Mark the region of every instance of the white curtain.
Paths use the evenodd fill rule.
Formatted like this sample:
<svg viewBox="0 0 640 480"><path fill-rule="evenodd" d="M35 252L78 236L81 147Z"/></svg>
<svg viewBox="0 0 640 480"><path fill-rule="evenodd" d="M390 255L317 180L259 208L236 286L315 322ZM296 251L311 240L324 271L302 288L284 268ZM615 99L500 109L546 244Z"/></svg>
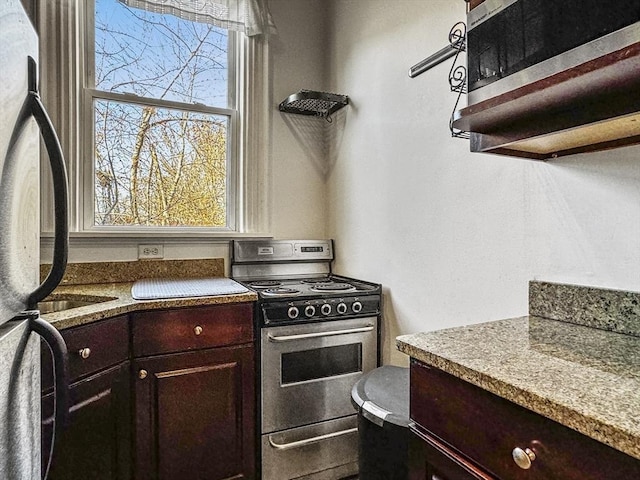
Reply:
<svg viewBox="0 0 640 480"><path fill-rule="evenodd" d="M248 36L277 33L267 5L267 0L119 0L130 7L142 9L158 13L168 13L186 19L215 25L226 29L244 32Z"/></svg>

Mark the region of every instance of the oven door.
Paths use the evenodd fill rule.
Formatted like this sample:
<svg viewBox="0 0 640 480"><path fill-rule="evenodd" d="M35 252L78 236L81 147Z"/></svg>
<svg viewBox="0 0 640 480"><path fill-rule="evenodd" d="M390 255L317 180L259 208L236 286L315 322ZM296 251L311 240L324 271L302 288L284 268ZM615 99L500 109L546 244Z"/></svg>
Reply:
<svg viewBox="0 0 640 480"><path fill-rule="evenodd" d="M378 321L377 317L362 318L262 328L261 333L262 389L262 434L355 414L350 398L351 390L356 381L365 373L375 368L377 360L377 335Z"/></svg>

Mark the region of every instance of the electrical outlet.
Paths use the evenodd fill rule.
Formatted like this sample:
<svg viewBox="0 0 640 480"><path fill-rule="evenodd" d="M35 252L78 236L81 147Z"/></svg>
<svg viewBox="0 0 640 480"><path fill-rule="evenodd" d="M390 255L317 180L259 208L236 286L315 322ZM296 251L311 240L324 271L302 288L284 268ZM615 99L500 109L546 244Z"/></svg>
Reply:
<svg viewBox="0 0 640 480"><path fill-rule="evenodd" d="M150 245L138 245L138 259L161 259L164 257L163 246L162 244L152 244L154 245L148 244Z"/></svg>

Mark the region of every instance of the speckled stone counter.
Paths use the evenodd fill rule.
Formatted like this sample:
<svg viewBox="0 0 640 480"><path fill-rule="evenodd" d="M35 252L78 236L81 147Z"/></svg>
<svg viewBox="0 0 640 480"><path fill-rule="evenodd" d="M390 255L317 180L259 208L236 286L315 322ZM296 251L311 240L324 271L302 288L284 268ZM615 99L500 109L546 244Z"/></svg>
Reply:
<svg viewBox="0 0 640 480"><path fill-rule="evenodd" d="M257 300L257 295L253 292L239 294L195 297L178 298L140 301L132 298L131 293L132 282L119 283L59 286L49 298L54 299L72 299L77 300L100 301L91 305L48 314L42 314L42 318L54 325L58 330L86 324L106 318L137 311L198 306L243 302L251 302Z"/></svg>
<svg viewBox="0 0 640 480"><path fill-rule="evenodd" d="M564 425L632 456L640 460L640 337L536 316L528 316L436 331L401 336L396 339L399 350L420 361L435 367ZM604 326L597 314L590 316L589 322ZM574 310L586 309L585 304L575 301ZM625 325L634 324L627 317ZM539 312L550 313L541 308L536 307ZM604 302L605 310L612 308ZM620 292L624 297L629 292Z"/></svg>
<svg viewBox="0 0 640 480"><path fill-rule="evenodd" d="M138 301L131 296L131 288L135 280L146 278L197 278L222 276L224 271L224 259L212 259L121 262L80 263L68 265L62 284L47 299L61 299L82 300L97 302L90 305L41 315L58 329L63 329L86 324L106 318L137 311L257 301L257 295L253 292L237 294ZM45 276L48 271L48 265L44 265L40 268Z"/></svg>

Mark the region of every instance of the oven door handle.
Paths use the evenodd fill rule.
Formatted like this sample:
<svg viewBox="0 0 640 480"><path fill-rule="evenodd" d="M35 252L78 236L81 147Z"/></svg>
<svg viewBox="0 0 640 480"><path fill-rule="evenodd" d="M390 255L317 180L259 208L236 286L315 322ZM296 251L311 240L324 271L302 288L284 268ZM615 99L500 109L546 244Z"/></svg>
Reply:
<svg viewBox="0 0 640 480"><path fill-rule="evenodd" d="M364 327L349 329L309 333L305 334L289 335L275 336L271 334L267 334L269 341L274 342L282 342L295 341L305 339L339 335L343 335L357 333L363 333L372 331L375 327L372 325L368 325Z"/></svg>
<svg viewBox="0 0 640 480"><path fill-rule="evenodd" d="M332 438L348 434L357 432L359 430L356 428L352 428L343 430L305 439L288 443L280 444L273 441L270 435L268 439L270 445L274 448L281 450L285 450L289 449L302 447L309 444L315 443Z"/></svg>

